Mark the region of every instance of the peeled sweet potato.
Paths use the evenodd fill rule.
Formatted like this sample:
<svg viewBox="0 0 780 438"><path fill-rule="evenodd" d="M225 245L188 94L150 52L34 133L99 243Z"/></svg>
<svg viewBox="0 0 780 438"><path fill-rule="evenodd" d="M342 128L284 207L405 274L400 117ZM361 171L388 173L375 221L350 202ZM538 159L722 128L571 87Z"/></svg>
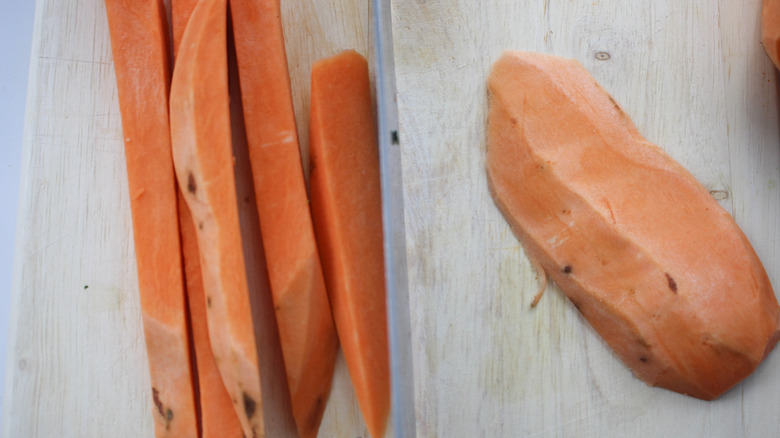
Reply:
<svg viewBox="0 0 780 438"><path fill-rule="evenodd" d="M176 59L170 94L170 122L174 169L196 231L208 334L214 360L246 438L265 437L265 425L258 353L242 244L234 173L229 98L227 51L227 0L199 0L185 27ZM229 436L229 430L224 427L222 436Z"/></svg>
<svg viewBox="0 0 780 438"><path fill-rule="evenodd" d="M572 60L532 53L507 52L496 62L489 78L490 105L488 127L487 175L492 196L531 260L538 263L635 375L647 383L707 400L716 398L751 373L773 348L780 335L780 309L767 275L757 255L733 219L686 169L641 136L630 119L579 63Z"/></svg>
<svg viewBox="0 0 780 438"><path fill-rule="evenodd" d="M156 437L198 437L197 405L193 385L194 370L191 365L190 339L187 328L185 288L182 275L175 178L173 169L168 111L168 94L171 81L166 13L163 0L105 0L117 84L117 90L122 122L139 290L151 385L149 393Z"/></svg>
<svg viewBox="0 0 780 438"><path fill-rule="evenodd" d="M290 396L292 413L301 438L313 438L317 436L330 393L339 345L315 237L298 141L279 0L229 0L247 141L264 251Z"/></svg>
<svg viewBox="0 0 780 438"><path fill-rule="evenodd" d="M356 396L371 437L380 438L384 436L390 405L390 381L383 246L382 241L381 193L376 128L371 99L368 64L364 57L353 50L345 50L339 54L314 62L311 75L311 108L310 129L312 166L311 179L311 203L315 231L329 297L340 341Z"/></svg>
<svg viewBox="0 0 780 438"><path fill-rule="evenodd" d="M762 43L765 50L776 67L780 67L780 0L763 0L761 19L761 29Z"/></svg>

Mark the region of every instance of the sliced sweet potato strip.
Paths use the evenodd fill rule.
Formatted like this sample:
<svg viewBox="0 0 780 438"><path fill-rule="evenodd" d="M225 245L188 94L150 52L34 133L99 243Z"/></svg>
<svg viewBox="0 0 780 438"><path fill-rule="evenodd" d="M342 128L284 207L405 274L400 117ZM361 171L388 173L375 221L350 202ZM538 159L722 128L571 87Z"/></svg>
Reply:
<svg viewBox="0 0 780 438"><path fill-rule="evenodd" d="M180 207L180 222L183 258L193 342L197 367L198 397L200 408L202 438L217 438L242 437L243 429L224 384L213 354L208 332L207 317L208 302L205 295L200 267L199 254L197 243L197 235L189 209L182 197Z"/></svg>
<svg viewBox="0 0 780 438"><path fill-rule="evenodd" d="M170 73L167 18L162 0L105 0L115 67L125 149L140 297L151 382L151 393L156 437L196 437L198 432L186 315L186 305L181 263L176 193L168 118L168 94L171 78Z"/></svg>
<svg viewBox="0 0 780 438"><path fill-rule="evenodd" d="M312 69L310 126L312 166L311 183L311 199L315 229L331 305L339 337L356 395L371 437L383 437L386 427L390 401L389 363L379 169L376 124L373 114L367 62L358 52L350 50L315 63Z"/></svg>
<svg viewBox="0 0 780 438"><path fill-rule="evenodd" d="M231 11L247 137L261 231L291 398L293 415L300 435L304 437L316 436L330 391L338 345L338 340L331 313L314 235L297 136L278 0L230 0Z"/></svg>
<svg viewBox="0 0 780 438"><path fill-rule="evenodd" d="M180 198L179 209L182 253L190 317L190 323L197 368L198 396L202 438L241 437L243 430L228 393L224 385L211 349L207 320L207 305L200 266L196 231L191 214L182 193L177 189ZM174 57L178 51L187 21L195 7L197 0L173 0L171 4L172 15Z"/></svg>
<svg viewBox="0 0 780 438"><path fill-rule="evenodd" d="M170 99L171 132L176 175L195 224L205 296L210 342L216 363L246 437L264 436L264 422L257 351L243 253L233 166L227 63L227 0L200 0L188 20L176 61Z"/></svg>

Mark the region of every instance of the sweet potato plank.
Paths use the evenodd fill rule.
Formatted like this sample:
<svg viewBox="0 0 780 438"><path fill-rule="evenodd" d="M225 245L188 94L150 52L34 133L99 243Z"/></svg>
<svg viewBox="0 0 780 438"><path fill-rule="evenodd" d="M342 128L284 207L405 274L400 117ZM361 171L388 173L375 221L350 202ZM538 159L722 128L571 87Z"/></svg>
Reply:
<svg viewBox="0 0 780 438"><path fill-rule="evenodd" d="M233 163L229 101L227 61L227 0L200 0L188 20L176 60L170 97L171 134L176 175L195 224L204 291L209 335L214 358L246 437L256 437L265 435L258 361L239 223Z"/></svg>
<svg viewBox="0 0 780 438"><path fill-rule="evenodd" d="M197 242L197 234L193 223L191 214L182 196L180 206L180 223L182 246L182 251L193 342L197 367L198 395L202 438L239 438L243 436L243 429L224 384L212 351L207 322L207 302L202 279Z"/></svg>
<svg viewBox="0 0 780 438"><path fill-rule="evenodd" d="M278 0L231 0L230 4L247 138L261 231L291 398L293 415L300 435L304 437L316 436L330 391L338 345L338 340L331 313L314 235L297 136Z"/></svg>
<svg viewBox="0 0 780 438"><path fill-rule="evenodd" d="M774 346L779 337L780 308L762 264L737 224L693 176L664 152L643 138L622 110L577 61L533 53L507 52L496 62L489 78L490 105L488 131L487 171L490 190L498 206L531 259L536 260L635 375L647 383L707 400L718 397L753 371Z"/></svg>
<svg viewBox="0 0 780 438"><path fill-rule="evenodd" d="M178 186L179 200L179 211L181 243L191 330L197 368L198 398L202 438L242 437L243 430L221 376L212 352L208 331L207 316L207 306L200 265L196 231L189 208ZM171 4L172 16L174 59L180 45L186 24L198 0L173 0Z"/></svg>
<svg viewBox="0 0 780 438"><path fill-rule="evenodd" d="M176 192L171 152L171 143L168 119L168 94L171 78L170 73L167 20L163 0L105 0L115 68L124 139L140 297L152 387L151 392L156 437L197 437L198 431L186 316L186 305L181 265Z"/></svg>
<svg viewBox="0 0 780 438"><path fill-rule="evenodd" d="M311 183L312 214L328 292L340 341L356 395L371 436L382 437L386 427L390 401L389 366L379 168L376 124L373 113L367 61L356 52L348 50L330 58L318 61L312 66L310 131L312 164Z"/></svg>

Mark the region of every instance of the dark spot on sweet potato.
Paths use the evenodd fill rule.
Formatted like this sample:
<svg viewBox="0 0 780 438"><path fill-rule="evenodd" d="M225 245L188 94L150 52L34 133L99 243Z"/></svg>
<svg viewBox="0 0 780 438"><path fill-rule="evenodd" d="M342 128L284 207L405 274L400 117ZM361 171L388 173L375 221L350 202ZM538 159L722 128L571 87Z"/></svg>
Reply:
<svg viewBox="0 0 780 438"><path fill-rule="evenodd" d="M675 281L671 276L670 274L666 273L665 274L667 281L668 286L671 291L676 294L678 289L677 285Z"/></svg>
<svg viewBox="0 0 780 438"><path fill-rule="evenodd" d="M639 358L640 361L644 363L646 363L650 360L646 357L643 356Z"/></svg>
<svg viewBox="0 0 780 438"><path fill-rule="evenodd" d="M207 296L207 307L210 308L212 307L212 300L210 296Z"/></svg>
<svg viewBox="0 0 780 438"><path fill-rule="evenodd" d="M516 126L518 122L519 121L515 118L510 118L510 122L512 126Z"/></svg>
<svg viewBox="0 0 780 438"><path fill-rule="evenodd" d="M564 273L569 274L572 272L572 267L570 265L566 265L565 267L564 265L563 271Z"/></svg>
<svg viewBox="0 0 780 438"><path fill-rule="evenodd" d="M156 388L152 387L153 397L153 401L156 407L156 408L161 415L165 415L164 412L164 408L159 396L159 392Z"/></svg>
<svg viewBox="0 0 780 438"><path fill-rule="evenodd" d="M156 387L152 387L153 402L158 412L165 419L166 427L165 425L167 431L170 427L170 423L173 418L173 411L169 408L165 408L160 398L159 391Z"/></svg>
<svg viewBox="0 0 780 438"><path fill-rule="evenodd" d="M194 176L191 171L190 173L189 171L187 182L187 189L190 193L195 194L197 190L197 185Z"/></svg>
<svg viewBox="0 0 780 438"><path fill-rule="evenodd" d="M244 410L247 416L247 418L251 419L255 413L256 407L256 403L254 399L245 392L243 392L243 400Z"/></svg>
<svg viewBox="0 0 780 438"><path fill-rule="evenodd" d="M610 94L609 98L612 103L615 110L623 117L628 118L623 110L620 106Z"/></svg>
<svg viewBox="0 0 780 438"><path fill-rule="evenodd" d="M204 222L203 221L199 221L198 224L198 228L201 230L203 230L204 226Z"/></svg>

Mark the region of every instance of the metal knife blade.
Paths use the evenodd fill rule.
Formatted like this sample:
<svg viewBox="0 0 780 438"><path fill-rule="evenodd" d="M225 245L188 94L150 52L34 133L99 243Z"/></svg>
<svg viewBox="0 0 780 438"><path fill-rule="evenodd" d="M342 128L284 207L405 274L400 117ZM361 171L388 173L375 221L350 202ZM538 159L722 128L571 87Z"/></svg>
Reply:
<svg viewBox="0 0 780 438"><path fill-rule="evenodd" d="M391 0L373 0L376 58L376 82L380 172L386 282L391 384L391 416L395 438L416 437L412 352L407 270L400 138L396 95L395 72L392 32Z"/></svg>

